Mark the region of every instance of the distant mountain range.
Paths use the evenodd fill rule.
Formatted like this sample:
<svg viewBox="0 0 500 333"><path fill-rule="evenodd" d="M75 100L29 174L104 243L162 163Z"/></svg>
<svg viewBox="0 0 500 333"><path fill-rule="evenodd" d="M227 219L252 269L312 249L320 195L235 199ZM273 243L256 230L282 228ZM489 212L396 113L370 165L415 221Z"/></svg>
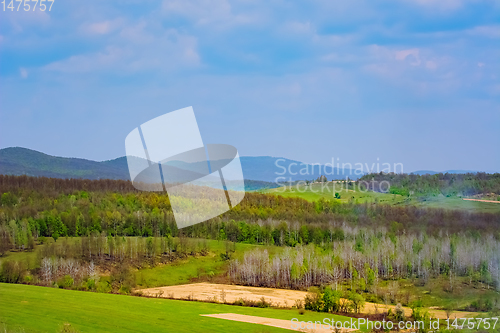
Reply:
<svg viewBox="0 0 500 333"><path fill-rule="evenodd" d="M126 157L121 157L111 160L100 162L77 158L69 158L52 156L33 150L17 147L0 149L0 174L13 175L41 176L57 178L113 179L129 180L129 175ZM326 165L312 165L288 159L265 156L254 157L244 156L240 158L245 180L250 180L254 182L252 188L275 187L274 182L284 183L289 181L306 180L313 180L324 174L329 179L343 179L347 178L356 179L362 175L355 174L354 170L337 168ZM415 174L435 174L439 172L422 170L413 172ZM443 172L454 173L476 172L467 170L449 170ZM257 182L266 182L269 184L261 184ZM246 185L252 183L246 181Z"/></svg>
<svg viewBox="0 0 500 333"><path fill-rule="evenodd" d="M433 171L427 170L421 170L417 171L411 172L412 174L423 175L427 174L432 175L440 173L458 174L471 173L476 173L480 171L466 170L447 170L440 172ZM490 173L495 173L493 172L487 172Z"/></svg>
<svg viewBox="0 0 500 333"><path fill-rule="evenodd" d="M111 160L100 162L77 158L56 157L33 150L17 147L0 149L0 174L15 175L41 176L57 178L113 179L130 179L126 157L121 157ZM294 181L307 179L312 180L326 173L328 178L343 179L348 176L352 179L356 179L360 176L352 174L350 169L340 169L324 166L303 164L302 162L281 158L265 156L251 157L244 156L240 158L245 179L267 182L277 182Z"/></svg>
<svg viewBox="0 0 500 333"><path fill-rule="evenodd" d="M126 158L122 157L110 161L98 162L84 159L74 158L57 157L49 155L33 150L17 147L0 149L0 174L17 175L40 176L58 178L74 178L97 179L129 179Z"/></svg>

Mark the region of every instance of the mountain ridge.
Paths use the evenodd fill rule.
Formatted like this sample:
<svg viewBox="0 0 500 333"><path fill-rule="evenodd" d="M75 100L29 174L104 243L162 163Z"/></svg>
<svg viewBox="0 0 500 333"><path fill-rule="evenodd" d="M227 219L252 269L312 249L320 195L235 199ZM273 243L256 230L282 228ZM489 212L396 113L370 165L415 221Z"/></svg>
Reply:
<svg viewBox="0 0 500 333"><path fill-rule="evenodd" d="M15 175L42 176L56 178L112 179L130 180L129 175L126 156L124 156L109 160L101 161L96 161L80 158L52 156L35 150L21 147L9 147L0 149L0 174ZM249 180L273 183L284 183L290 181L315 179L324 174L329 179L344 179L348 177L355 180L361 175L356 175L352 169L343 169L322 165L309 164L281 157L263 156L242 156L240 159L245 180ZM440 172L428 170L418 170L410 173L419 174L436 174ZM450 170L442 172L457 173L478 172L468 170ZM307 174L303 173L306 167Z"/></svg>

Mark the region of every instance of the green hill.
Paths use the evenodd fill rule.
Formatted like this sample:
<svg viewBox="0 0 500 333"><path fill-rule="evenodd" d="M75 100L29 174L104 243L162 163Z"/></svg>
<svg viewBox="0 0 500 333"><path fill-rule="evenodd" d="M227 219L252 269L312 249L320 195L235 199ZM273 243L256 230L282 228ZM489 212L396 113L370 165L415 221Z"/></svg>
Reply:
<svg viewBox="0 0 500 333"><path fill-rule="evenodd" d="M64 178L76 178L96 180L101 179L130 180L126 157L121 157L111 160L100 162L77 158L56 157L33 150L19 147L9 147L11 148L0 149L0 174L9 175L23 175L39 177ZM245 187L247 191L278 187L275 183L258 180L245 179ZM256 176L255 172L249 174Z"/></svg>
<svg viewBox="0 0 500 333"><path fill-rule="evenodd" d="M0 149L0 173L7 175L17 175L42 176L56 178L74 178L97 179L129 179L125 156L111 161L99 162L77 158L56 157L32 150L19 147Z"/></svg>
<svg viewBox="0 0 500 333"><path fill-rule="evenodd" d="M406 206L427 207L449 209L455 209L473 212L500 213L500 203L483 202L475 201L467 201L460 197L455 196L447 197L441 194L432 195L424 197L408 196L391 193L382 193L364 189L360 190L358 186L353 184L347 187L345 183L334 183L330 182L326 184L317 183L306 185L297 185L261 190L262 193L279 195L285 197L296 197L311 201L317 201L321 199L328 200L338 200L342 203L351 203L386 204L396 206ZM340 199L335 199L335 193L340 194Z"/></svg>

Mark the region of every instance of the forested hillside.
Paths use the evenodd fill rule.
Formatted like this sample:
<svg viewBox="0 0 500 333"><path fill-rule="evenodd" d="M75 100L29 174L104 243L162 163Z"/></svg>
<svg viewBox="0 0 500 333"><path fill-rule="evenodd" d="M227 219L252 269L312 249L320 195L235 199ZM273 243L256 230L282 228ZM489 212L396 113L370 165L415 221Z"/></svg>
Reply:
<svg viewBox="0 0 500 333"><path fill-rule="evenodd" d="M198 255L206 256L212 251L204 239L213 239L226 244L226 252L218 253L227 268L225 278L234 283L255 286L305 289L309 287L337 283L349 286L349 290L362 294L369 293L377 301L384 301L385 289L378 289L387 280L418 279L424 286L431 279L447 281L444 287L450 294L465 280L470 289L480 285L487 288L500 288L500 214L376 204L341 203L336 199L311 202L298 198L286 198L270 194L248 193L240 204L221 216L183 229L177 229L167 194L136 191L128 181L36 178L23 176L0 176L0 256L9 251L23 252L33 250L37 244L42 244L34 267L12 260L3 262L0 271L0 281L32 283L72 288L130 293L135 284L129 264L139 269ZM239 258L233 258L231 247L234 242L270 246L274 244L275 254L269 253L266 247L259 247ZM111 272L110 278L96 284L98 272ZM389 302L397 302L402 296L395 292Z"/></svg>
<svg viewBox="0 0 500 333"><path fill-rule="evenodd" d="M162 193L136 191L128 181L56 179L19 176L0 176L0 223L5 235L8 230L17 246L28 245L29 239L40 236L52 237L89 235L92 231L109 235L140 236L178 235L177 229L168 196ZM214 219L183 229L183 233L188 236L256 243L272 244L293 246L298 243L307 244L313 242L318 244L332 239L342 237L340 229L342 225L396 228L397 232L408 232L433 234L465 232L474 233L488 233L500 237L500 214L484 213L472 213L463 211L374 204L341 204L336 199L311 202L298 198L284 198L279 196L254 193L247 193L243 201L231 210Z"/></svg>
<svg viewBox="0 0 500 333"><path fill-rule="evenodd" d="M78 158L70 158L53 156L29 149L18 147L0 148L0 174L7 175L16 175L39 176L58 178L107 179L114 179L129 180L129 174L126 157L124 156L102 162ZM303 179L304 175L297 171L305 169L309 178L316 178L325 173L331 178L344 179L349 176L352 180L359 177L350 169L343 169L329 166L309 165L289 159L266 156L241 156L240 160L243 172L244 178L251 181L246 182L247 189L274 187L278 177L280 182L291 180L295 181Z"/></svg>
<svg viewBox="0 0 500 333"><path fill-rule="evenodd" d="M380 183L387 182L390 184L390 193L408 196L429 196L441 194L448 197L455 196L472 196L481 194L486 195L495 195L500 196L500 173L490 174L478 172L480 173L453 174L451 173L437 173L432 175L402 174L388 173L368 174L360 178L360 182L367 184L369 189L376 190L381 188L385 189L388 186Z"/></svg>

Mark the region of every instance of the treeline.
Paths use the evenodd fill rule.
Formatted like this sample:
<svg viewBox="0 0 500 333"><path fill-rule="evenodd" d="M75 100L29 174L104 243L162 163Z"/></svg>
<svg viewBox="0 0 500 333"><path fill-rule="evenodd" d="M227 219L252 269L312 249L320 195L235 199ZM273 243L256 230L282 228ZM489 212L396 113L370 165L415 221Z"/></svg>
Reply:
<svg viewBox="0 0 500 333"><path fill-rule="evenodd" d="M130 181L105 179L98 180L80 179L67 179L43 177L39 177L4 175L0 175L0 188L2 193L8 192L21 193L26 191L43 192L48 197L56 197L60 195L67 195L77 191L97 191L101 192L106 191L121 193L139 192L133 186Z"/></svg>
<svg viewBox="0 0 500 333"><path fill-rule="evenodd" d="M430 278L445 276L449 282L448 288L452 291L455 286L457 277L467 277L470 283L482 283L500 289L500 241L490 236L474 238L463 235L436 237L425 235L396 235L390 231L352 228L345 226L342 230L346 236L343 241L335 241L321 248L314 246L300 246L293 248L285 248L282 252L272 257L266 250L256 250L246 253L243 260L233 260L229 269L229 275L233 283L253 286L279 288L306 289L312 286L340 284L347 280L350 284L350 288L366 292L376 285L378 280L418 278L425 284Z"/></svg>
<svg viewBox="0 0 500 333"><path fill-rule="evenodd" d="M105 179L95 180L75 178L67 179L59 178L39 177L4 175L0 175L0 188L5 192L16 192L20 190L26 190L43 191L49 196L57 196L61 194L69 194L75 191L110 191L124 194L134 192L140 192L127 180L119 180ZM278 187L277 183L244 179L245 190L250 191Z"/></svg>
<svg viewBox="0 0 500 333"><path fill-rule="evenodd" d="M387 189L387 185L381 182L388 182L390 185L389 192L406 196L414 195L419 196L437 195L441 194L449 197L458 195L465 196L471 196L479 194L493 194L500 195L500 173L488 174L483 172L462 174L440 173L432 175L401 174L381 172L365 175L359 179L361 185L375 191L382 189Z"/></svg>
<svg viewBox="0 0 500 333"><path fill-rule="evenodd" d="M216 239L259 244L270 244L291 246L313 243L320 244L342 239L341 225L364 226L392 228L396 220L398 227L396 232L419 233L424 232L428 234L467 232L473 235L490 234L500 239L500 214L484 213L473 213L464 211L370 204L341 204L338 200L311 202L298 198L285 198L278 196L253 193L247 193L243 201L231 210L220 216L199 224L178 231L167 194L162 193L127 191L127 182L104 180L69 180L6 176L0 176L0 254L13 247L20 249L33 248L34 242L40 236L57 238L67 236L87 236L94 232L115 236L177 236L181 233L189 237ZM81 190L82 186L94 191Z"/></svg>
<svg viewBox="0 0 500 333"><path fill-rule="evenodd" d="M143 267L152 267L159 263L167 263L191 256L204 256L209 254L210 248L207 241L197 239L165 237L114 237L94 232L89 236L81 237L79 239L65 238L55 243L40 236L40 243L36 257L23 260L4 260L0 266L0 282L15 283L24 283L59 287L61 288L107 292L130 293L135 285L135 275L133 269L139 269ZM223 259L228 260L234 250L229 244ZM101 279L101 274L110 278Z"/></svg>

